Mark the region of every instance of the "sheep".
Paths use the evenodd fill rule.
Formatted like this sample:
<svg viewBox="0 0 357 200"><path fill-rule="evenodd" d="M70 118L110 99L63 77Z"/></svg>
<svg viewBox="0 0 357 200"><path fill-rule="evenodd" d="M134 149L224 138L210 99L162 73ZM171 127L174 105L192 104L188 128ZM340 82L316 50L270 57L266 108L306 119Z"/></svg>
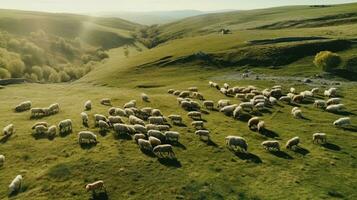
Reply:
<svg viewBox="0 0 357 200"><path fill-rule="evenodd" d="M228 83L224 83L223 88L228 89L230 86Z"/></svg>
<svg viewBox="0 0 357 200"><path fill-rule="evenodd" d="M316 143L314 142L319 143L321 141L322 143L326 143L327 137L325 133L314 133L312 137L313 143Z"/></svg>
<svg viewBox="0 0 357 200"><path fill-rule="evenodd" d="M345 104L338 104L334 105L331 105L327 106L325 110L328 112L336 113L339 112L345 108L344 105Z"/></svg>
<svg viewBox="0 0 357 200"><path fill-rule="evenodd" d="M42 108L43 116L48 116L52 114L54 114L51 110L50 108Z"/></svg>
<svg viewBox="0 0 357 200"><path fill-rule="evenodd" d="M12 181L8 187L9 189L9 193L10 195L16 192L19 192L21 189L22 184L23 180L23 177L21 175L17 175Z"/></svg>
<svg viewBox="0 0 357 200"><path fill-rule="evenodd" d="M111 99L107 98L104 98L100 100L100 104L107 106L111 106Z"/></svg>
<svg viewBox="0 0 357 200"><path fill-rule="evenodd" d="M159 145L155 147L154 147L153 151L156 156L160 158L163 158L176 159L176 157L173 151L173 149L171 145L169 144L162 144L164 145Z"/></svg>
<svg viewBox="0 0 357 200"><path fill-rule="evenodd" d="M106 190L105 188L104 181L100 180L95 182L94 182L86 185L85 187L87 191L94 191L98 189L102 189Z"/></svg>
<svg viewBox="0 0 357 200"><path fill-rule="evenodd" d="M167 93L168 91L168 94L173 94L175 90L173 89L168 89Z"/></svg>
<svg viewBox="0 0 357 200"><path fill-rule="evenodd" d="M194 110L200 110L201 108L200 104L199 103L195 101L191 101L190 103L191 105L191 109Z"/></svg>
<svg viewBox="0 0 357 200"><path fill-rule="evenodd" d="M135 124L134 126L133 124L133 127L137 133L141 133L146 134L147 132L147 128L144 126L139 124Z"/></svg>
<svg viewBox="0 0 357 200"><path fill-rule="evenodd" d="M161 143L160 139L157 138L152 136L148 136L150 137L148 139L150 143L153 147L157 146L162 144Z"/></svg>
<svg viewBox="0 0 357 200"><path fill-rule="evenodd" d="M241 99L245 99L245 94L241 93L237 93L235 96L235 98Z"/></svg>
<svg viewBox="0 0 357 200"><path fill-rule="evenodd" d="M147 131L152 130L159 130L158 127L158 125L154 124L146 124L145 127L147 130Z"/></svg>
<svg viewBox="0 0 357 200"><path fill-rule="evenodd" d="M40 117L44 115L45 113L43 109L41 108L31 108L30 110L31 114L31 118Z"/></svg>
<svg viewBox="0 0 357 200"><path fill-rule="evenodd" d="M53 125L49 127L47 133L49 137L55 137L57 133L57 127L54 125Z"/></svg>
<svg viewBox="0 0 357 200"><path fill-rule="evenodd" d="M312 90L311 88L311 92L314 96L315 95L319 93L319 88L313 88Z"/></svg>
<svg viewBox="0 0 357 200"><path fill-rule="evenodd" d="M204 122L202 121L195 121L190 124L197 130L205 129L204 128Z"/></svg>
<svg viewBox="0 0 357 200"><path fill-rule="evenodd" d="M182 101L186 101L185 100L184 98L178 97L177 100L178 104L181 105Z"/></svg>
<svg viewBox="0 0 357 200"><path fill-rule="evenodd" d="M140 111L143 111L141 112L148 114L146 115L151 115L151 114L153 110L153 108L149 107L143 107L145 108L141 108Z"/></svg>
<svg viewBox="0 0 357 200"><path fill-rule="evenodd" d="M233 104L233 105L226 106L220 109L220 112L222 112L227 116L231 116L236 107L238 107L238 106L237 104Z"/></svg>
<svg viewBox="0 0 357 200"><path fill-rule="evenodd" d="M207 130L199 130L195 131L195 134L199 136L201 140L205 141L209 141L210 139L210 132Z"/></svg>
<svg viewBox="0 0 357 200"><path fill-rule="evenodd" d="M3 128L3 134L6 136L11 136L15 131L14 125L12 124L11 124L7 125L7 126Z"/></svg>
<svg viewBox="0 0 357 200"><path fill-rule="evenodd" d="M106 116L99 114L94 114L95 124L97 127L99 120L101 120L107 122L108 120Z"/></svg>
<svg viewBox="0 0 357 200"><path fill-rule="evenodd" d="M0 155L0 166L1 168L4 164L5 160L5 156L4 155Z"/></svg>
<svg viewBox="0 0 357 200"><path fill-rule="evenodd" d="M349 117L342 117L344 118L340 118L332 123L334 124L332 125L340 127L347 125L350 125L351 123L351 121Z"/></svg>
<svg viewBox="0 0 357 200"><path fill-rule="evenodd" d="M152 151L153 147L152 149L152 146L148 140L142 139L138 139L138 144L140 149L146 151L144 150L148 151Z"/></svg>
<svg viewBox="0 0 357 200"><path fill-rule="evenodd" d="M164 133L166 141L173 142L178 142L179 140L180 134L178 132L172 131L167 131Z"/></svg>
<svg viewBox="0 0 357 200"><path fill-rule="evenodd" d="M134 137L135 142L138 143L138 140L141 139L146 139L146 135L141 133L137 133L139 134L135 134Z"/></svg>
<svg viewBox="0 0 357 200"><path fill-rule="evenodd" d="M265 103L264 102L260 102L256 104L255 107L257 110L264 110L265 108Z"/></svg>
<svg viewBox="0 0 357 200"><path fill-rule="evenodd" d="M243 108L241 106L237 106L234 110L233 112L233 116L235 119L239 118L239 117L243 112Z"/></svg>
<svg viewBox="0 0 357 200"><path fill-rule="evenodd" d="M147 135L150 136L155 137L159 139L161 140L159 141L163 141L165 138L165 136L161 131L157 130L148 130Z"/></svg>
<svg viewBox="0 0 357 200"><path fill-rule="evenodd" d="M149 123L152 124L160 125L165 123L165 121L163 117L161 116L152 116L148 118Z"/></svg>
<svg viewBox="0 0 357 200"><path fill-rule="evenodd" d="M31 101L26 101L24 102L23 102L17 105L14 110L16 111L14 112L21 112L26 111L31 109L32 103Z"/></svg>
<svg viewBox="0 0 357 200"><path fill-rule="evenodd" d="M108 119L109 125L113 126L113 124L118 123L124 123L123 119L119 116L109 116Z"/></svg>
<svg viewBox="0 0 357 200"><path fill-rule="evenodd" d="M108 109L108 111L109 115L114 116L121 116L126 117L127 115L127 114L124 109L112 107Z"/></svg>
<svg viewBox="0 0 357 200"><path fill-rule="evenodd" d="M249 110L247 111L252 111L254 107L254 104L250 102L243 102L238 105L244 110L246 111Z"/></svg>
<svg viewBox="0 0 357 200"><path fill-rule="evenodd" d="M280 85L276 85L271 88L273 89L282 89L282 86Z"/></svg>
<svg viewBox="0 0 357 200"><path fill-rule="evenodd" d="M97 137L93 132L89 131L82 131L78 133L78 140L79 144L90 143L95 143L93 144L97 143Z"/></svg>
<svg viewBox="0 0 357 200"><path fill-rule="evenodd" d="M300 103L303 101L304 97L303 95L294 95L292 99L293 102Z"/></svg>
<svg viewBox="0 0 357 200"><path fill-rule="evenodd" d="M129 117L129 123L133 125L138 124L145 126L145 122L139 118L133 115L132 115L130 116Z"/></svg>
<svg viewBox="0 0 357 200"><path fill-rule="evenodd" d="M129 126L125 124L123 124L117 123L113 125L113 128L116 134L120 135L125 134L130 135L131 133L135 133L135 129L133 127L133 129Z"/></svg>
<svg viewBox="0 0 357 200"><path fill-rule="evenodd" d="M324 96L331 97L335 97L337 94L337 89L335 88L331 88L329 89L324 91Z"/></svg>
<svg viewBox="0 0 357 200"><path fill-rule="evenodd" d="M173 92L173 95L178 96L180 95L181 91L179 90L177 90Z"/></svg>
<svg viewBox="0 0 357 200"><path fill-rule="evenodd" d="M279 102L280 101L290 104L292 100L291 97L285 96L283 96L279 98Z"/></svg>
<svg viewBox="0 0 357 200"><path fill-rule="evenodd" d="M35 129L35 127L39 125L43 125L43 126L47 127L50 125L48 123L43 121L44 122L37 122L33 125L31 129Z"/></svg>
<svg viewBox="0 0 357 200"><path fill-rule="evenodd" d="M127 116L131 116L131 115L135 116L135 113L133 109L131 108L125 108L124 110L127 115Z"/></svg>
<svg viewBox="0 0 357 200"><path fill-rule="evenodd" d="M286 94L287 97L292 98L296 95L292 93L287 93L289 94Z"/></svg>
<svg viewBox="0 0 357 200"><path fill-rule="evenodd" d="M292 87L290 89L290 93L296 94L294 93L296 93L296 89Z"/></svg>
<svg viewBox="0 0 357 200"><path fill-rule="evenodd" d="M278 101L275 97L270 96L272 97L269 97L269 101L271 105L275 105L279 102Z"/></svg>
<svg viewBox="0 0 357 200"><path fill-rule="evenodd" d="M136 107L136 100L132 100L124 104L124 109L129 108Z"/></svg>
<svg viewBox="0 0 357 200"><path fill-rule="evenodd" d="M199 99L200 100L204 100L204 97L201 93L197 92L193 92L192 94L192 98Z"/></svg>
<svg viewBox="0 0 357 200"><path fill-rule="evenodd" d="M91 110L92 108L92 102L89 100L87 100L84 104L84 110L87 111Z"/></svg>
<svg viewBox="0 0 357 200"><path fill-rule="evenodd" d="M313 97L313 93L310 91L302 91L304 92L300 92L300 95L304 96L302 97L305 98Z"/></svg>
<svg viewBox="0 0 357 200"><path fill-rule="evenodd" d="M192 110L192 106L190 102L184 100L184 102L183 100L180 104L181 108L184 108L182 109L189 111L187 110Z"/></svg>
<svg viewBox="0 0 357 200"><path fill-rule="evenodd" d="M182 119L183 118L179 115L169 115L168 117L172 122L172 123L176 125L179 124L177 125L183 124Z"/></svg>
<svg viewBox="0 0 357 200"><path fill-rule="evenodd" d="M295 137L287 141L286 145L284 146L288 149L292 149L298 147L298 145L300 142L300 141L299 137Z"/></svg>
<svg viewBox="0 0 357 200"><path fill-rule="evenodd" d="M340 104L341 102L341 98L330 98L332 99L328 99L326 102L326 103L328 106L331 105L336 104Z"/></svg>
<svg viewBox="0 0 357 200"><path fill-rule="evenodd" d="M315 100L313 106L317 108L325 108L327 105L325 101L323 100Z"/></svg>
<svg viewBox="0 0 357 200"><path fill-rule="evenodd" d="M273 140L267 140L269 141L265 141L260 144L263 146L264 150L265 149L269 151L280 151L280 145L279 141Z"/></svg>
<svg viewBox="0 0 357 200"><path fill-rule="evenodd" d="M169 131L170 130L170 126L168 125L157 125L158 130L161 131Z"/></svg>
<svg viewBox="0 0 357 200"><path fill-rule="evenodd" d="M40 135L45 134L47 133L48 129L49 128L43 125L37 125L34 130L34 134Z"/></svg>
<svg viewBox="0 0 357 200"><path fill-rule="evenodd" d="M143 93L142 92L141 97L144 102L150 102L149 97L147 94Z"/></svg>
<svg viewBox="0 0 357 200"><path fill-rule="evenodd" d="M258 125L257 123L257 128L258 132L261 132L265 130L265 122L263 121L259 121Z"/></svg>
<svg viewBox="0 0 357 200"><path fill-rule="evenodd" d="M158 109L154 109L151 111L151 115L154 116L163 116L162 112Z"/></svg>
<svg viewBox="0 0 357 200"><path fill-rule="evenodd" d="M60 108L59 104L57 103L53 103L55 104L51 104L48 108L50 110L50 114L55 114L59 112Z"/></svg>
<svg viewBox="0 0 357 200"><path fill-rule="evenodd" d="M291 112L292 115L296 118L303 118L302 111L302 110L297 107L294 107Z"/></svg>
<svg viewBox="0 0 357 200"><path fill-rule="evenodd" d="M188 113L187 116L194 120L201 120L202 119L201 112L193 111L192 111Z"/></svg>
<svg viewBox="0 0 357 200"><path fill-rule="evenodd" d="M106 121L100 120L98 122L98 126L101 132L105 132L109 130L110 126L109 125Z"/></svg>
<svg viewBox="0 0 357 200"><path fill-rule="evenodd" d="M219 100L217 104L219 104L217 106L218 108L222 108L231 104L230 101L231 100L222 99L220 100Z"/></svg>
<svg viewBox="0 0 357 200"><path fill-rule="evenodd" d="M198 92L198 88L196 87L190 87L189 86L188 91L193 92Z"/></svg>
<svg viewBox="0 0 357 200"><path fill-rule="evenodd" d="M62 121L58 124L59 129L59 133L63 134L64 133L68 133L72 132L72 121L71 119L67 119Z"/></svg>
<svg viewBox="0 0 357 200"><path fill-rule="evenodd" d="M267 88L263 90L262 93L265 97L270 97L271 95L271 91L270 93L269 88L268 90Z"/></svg>
<svg viewBox="0 0 357 200"><path fill-rule="evenodd" d="M269 92L269 96L275 97L276 98L280 98L282 95L282 90L280 89L273 89Z"/></svg>
<svg viewBox="0 0 357 200"><path fill-rule="evenodd" d="M253 118L249 119L248 124L248 126L251 130L253 127L257 127L257 126L260 121L260 118L258 117L251 117Z"/></svg>
<svg viewBox="0 0 357 200"><path fill-rule="evenodd" d="M90 126L89 125L89 117L87 113L83 112L81 114L82 124L86 127Z"/></svg>
<svg viewBox="0 0 357 200"><path fill-rule="evenodd" d="M248 146L247 142L246 141L243 137L235 136L228 136L224 139L226 140L226 144L229 150L230 149L236 151L238 150L244 152L244 153L247 152Z"/></svg>
<svg viewBox="0 0 357 200"><path fill-rule="evenodd" d="M182 91L178 96L182 98L185 98L190 96L190 92L188 91Z"/></svg>
<svg viewBox="0 0 357 200"><path fill-rule="evenodd" d="M212 101L207 100L203 102L204 107L209 110L213 110L214 108L214 102Z"/></svg>

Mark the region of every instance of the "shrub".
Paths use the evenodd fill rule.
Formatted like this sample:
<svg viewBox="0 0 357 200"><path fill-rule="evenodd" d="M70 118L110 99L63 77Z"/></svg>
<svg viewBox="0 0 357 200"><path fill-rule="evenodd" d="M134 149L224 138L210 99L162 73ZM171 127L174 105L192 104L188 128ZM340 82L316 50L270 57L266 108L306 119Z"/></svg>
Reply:
<svg viewBox="0 0 357 200"><path fill-rule="evenodd" d="M31 70L32 72L33 73L37 76L38 80L44 79L43 78L43 69L41 67L37 66L33 66Z"/></svg>
<svg viewBox="0 0 357 200"><path fill-rule="evenodd" d="M1 68L0 69L0 79L2 79L11 78L11 74L10 73L7 69Z"/></svg>
<svg viewBox="0 0 357 200"><path fill-rule="evenodd" d="M333 53L329 51L321 51L315 56L314 63L316 66L321 68L325 71L330 72L337 68L341 62L341 59L339 55L335 53Z"/></svg>
<svg viewBox="0 0 357 200"><path fill-rule="evenodd" d="M56 72L54 69L49 66L46 65L42 67L43 73L43 79L48 80L49 80L49 75L50 77L51 73Z"/></svg>
<svg viewBox="0 0 357 200"><path fill-rule="evenodd" d="M31 80L36 82L40 80L39 79L37 75L35 73L31 73L30 78Z"/></svg>
<svg viewBox="0 0 357 200"><path fill-rule="evenodd" d="M48 81L55 83L56 83L60 82L60 78L59 74L55 71L53 71L50 75Z"/></svg>
<svg viewBox="0 0 357 200"><path fill-rule="evenodd" d="M23 74L25 69L25 65L21 60L17 59L18 60L13 60L9 62L7 67L13 78L18 78L22 77Z"/></svg>
<svg viewBox="0 0 357 200"><path fill-rule="evenodd" d="M71 80L70 76L64 71L60 71L59 73L60 81L63 82L67 82Z"/></svg>
<svg viewBox="0 0 357 200"><path fill-rule="evenodd" d="M344 67L347 71L353 72L357 72L357 57L354 57L346 61L346 63Z"/></svg>

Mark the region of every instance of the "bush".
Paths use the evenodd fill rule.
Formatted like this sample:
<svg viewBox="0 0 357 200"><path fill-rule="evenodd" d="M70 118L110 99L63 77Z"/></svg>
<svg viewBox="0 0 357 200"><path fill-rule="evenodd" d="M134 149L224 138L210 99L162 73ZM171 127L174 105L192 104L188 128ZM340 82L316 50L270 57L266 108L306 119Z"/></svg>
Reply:
<svg viewBox="0 0 357 200"><path fill-rule="evenodd" d="M67 82L71 80L70 76L64 71L60 71L59 73L60 81L63 82Z"/></svg>
<svg viewBox="0 0 357 200"><path fill-rule="evenodd" d="M354 57L346 61L346 63L344 67L347 71L353 72L357 72L357 57Z"/></svg>
<svg viewBox="0 0 357 200"><path fill-rule="evenodd" d="M46 65L42 67L43 73L43 79L48 80L49 80L49 75L50 77L51 73L56 72L54 69L49 66Z"/></svg>
<svg viewBox="0 0 357 200"><path fill-rule="evenodd" d="M25 64L20 60L13 60L9 62L7 67L13 78L18 78L22 77L25 69Z"/></svg>
<svg viewBox="0 0 357 200"><path fill-rule="evenodd" d="M37 66L33 66L31 70L32 72L33 73L37 76L38 80L42 80L43 78L43 69L41 67Z"/></svg>
<svg viewBox="0 0 357 200"><path fill-rule="evenodd" d="M55 71L53 71L50 75L48 81L53 82L51 83L56 83L60 82L60 78L59 74Z"/></svg>
<svg viewBox="0 0 357 200"><path fill-rule="evenodd" d="M7 69L1 68L0 69L0 79L4 79L11 78L11 74L10 73Z"/></svg>
<svg viewBox="0 0 357 200"><path fill-rule="evenodd" d="M339 55L335 53L333 53L329 51L321 51L323 52L319 52L315 57L314 62L315 66L322 68L322 70L329 72L333 71L340 65L341 61L341 59Z"/></svg>

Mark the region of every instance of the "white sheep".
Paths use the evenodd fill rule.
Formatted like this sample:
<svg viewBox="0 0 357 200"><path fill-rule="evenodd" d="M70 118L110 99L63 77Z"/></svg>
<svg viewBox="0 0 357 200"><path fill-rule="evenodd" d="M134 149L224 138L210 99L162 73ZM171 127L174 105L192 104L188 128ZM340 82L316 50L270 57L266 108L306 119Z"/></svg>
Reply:
<svg viewBox="0 0 357 200"><path fill-rule="evenodd" d="M170 126L168 125L157 125L158 130L161 131L169 131L170 130Z"/></svg>
<svg viewBox="0 0 357 200"><path fill-rule="evenodd" d="M301 95L295 95L292 97L292 101L298 103L304 102L303 101L305 97L304 96L300 94Z"/></svg>
<svg viewBox="0 0 357 200"><path fill-rule="evenodd" d="M173 95L178 96L180 95L181 91L179 90L177 90L173 92Z"/></svg>
<svg viewBox="0 0 357 200"><path fill-rule="evenodd" d="M279 98L279 102L280 101L290 104L292 100L291 97L285 96L283 96Z"/></svg>
<svg viewBox="0 0 357 200"><path fill-rule="evenodd" d="M112 124L119 123L124 123L123 119L119 116L109 116L108 119L109 124L112 126L114 125Z"/></svg>
<svg viewBox="0 0 357 200"><path fill-rule="evenodd" d="M220 112L223 112L226 116L230 116L233 115L233 111L234 111L237 106L238 108L238 105L236 104L232 104L234 105L229 105L224 107L220 109Z"/></svg>
<svg viewBox="0 0 357 200"><path fill-rule="evenodd" d="M256 128L257 128L258 123L260 122L260 118L258 117L251 117L253 118L249 119L248 123L247 123L249 128L251 129Z"/></svg>
<svg viewBox="0 0 357 200"><path fill-rule="evenodd" d="M314 96L315 95L319 93L319 88L313 88L312 90L311 88L311 92Z"/></svg>
<svg viewBox="0 0 357 200"><path fill-rule="evenodd" d="M87 131L82 131L78 133L78 140L79 144L92 143L97 143L97 137L93 132Z"/></svg>
<svg viewBox="0 0 357 200"><path fill-rule="evenodd" d="M335 113L340 112L345 108L344 105L345 104L337 104L335 105L331 105L327 106L325 110L328 112L332 112Z"/></svg>
<svg viewBox="0 0 357 200"><path fill-rule="evenodd" d="M280 145L279 141L273 140L267 140L269 141L265 141L260 144L263 146L264 150L265 149L269 151L280 151Z"/></svg>
<svg viewBox="0 0 357 200"><path fill-rule="evenodd" d="M89 122L89 117L87 113L83 112L81 114L82 124L87 127L90 125L88 124Z"/></svg>
<svg viewBox="0 0 357 200"><path fill-rule="evenodd" d="M40 117L44 115L45 113L43 109L41 108L31 108L30 113L31 111L31 118Z"/></svg>
<svg viewBox="0 0 357 200"><path fill-rule="evenodd" d="M269 97L269 101L271 105L275 105L279 102L278 101L275 97L270 96L272 97Z"/></svg>
<svg viewBox="0 0 357 200"><path fill-rule="evenodd" d="M124 117L128 116L125 110L120 108L112 107L108 109L108 111L109 115L114 116L120 116Z"/></svg>
<svg viewBox="0 0 357 200"><path fill-rule="evenodd" d="M141 150L152 151L152 146L148 140L142 139L138 139L138 143L139 147Z"/></svg>
<svg viewBox="0 0 357 200"><path fill-rule="evenodd" d="M327 135L324 133L314 133L312 137L313 143L320 143L318 142L326 143L327 139Z"/></svg>
<svg viewBox="0 0 357 200"><path fill-rule="evenodd" d="M84 104L84 110L86 110L87 111L92 109L92 102L89 100L87 100Z"/></svg>
<svg viewBox="0 0 357 200"><path fill-rule="evenodd" d="M19 192L21 189L23 178L21 175L17 175L12 181L8 187L9 189L9 194L12 194L16 192Z"/></svg>
<svg viewBox="0 0 357 200"><path fill-rule="evenodd" d="M124 104L124 109L127 108L137 107L136 106L136 100L132 100Z"/></svg>
<svg viewBox="0 0 357 200"><path fill-rule="evenodd" d="M251 111L254 109L254 104L250 102L243 102L238 105L243 109L243 110L248 111L246 110Z"/></svg>
<svg viewBox="0 0 357 200"><path fill-rule="evenodd" d="M291 110L293 111L291 112L294 117L294 118L298 118L299 119L303 118L302 111L302 110L297 107L295 107Z"/></svg>
<svg viewBox="0 0 357 200"><path fill-rule="evenodd" d="M161 131L157 130L148 130L147 135L150 136L155 137L159 139L160 139L160 141L164 140L165 138L165 136Z"/></svg>
<svg viewBox="0 0 357 200"><path fill-rule="evenodd" d="M334 124L332 125L340 127L342 126L349 125L351 124L351 119L348 117L342 117L344 118L340 118L332 123Z"/></svg>
<svg viewBox="0 0 357 200"><path fill-rule="evenodd" d="M188 113L187 116L194 120L201 120L202 118L201 112L196 111L192 111Z"/></svg>
<svg viewBox="0 0 357 200"><path fill-rule="evenodd" d="M117 123L113 125L113 128L116 134L120 135L125 134L129 135L136 132L134 128L132 128L129 126L125 124L123 124Z"/></svg>
<svg viewBox="0 0 357 200"><path fill-rule="evenodd" d="M47 127L50 125L46 122L42 121L40 122L36 122L32 127L32 129L35 129L37 127L35 126L42 125L46 127Z"/></svg>
<svg viewBox="0 0 357 200"><path fill-rule="evenodd" d="M173 94L175 90L173 89L168 89L167 93L168 91L168 94Z"/></svg>
<svg viewBox="0 0 357 200"><path fill-rule="evenodd" d="M224 83L223 87L226 89L227 89L231 86L227 83Z"/></svg>
<svg viewBox="0 0 357 200"><path fill-rule="evenodd" d="M144 126L139 124L135 124L134 126L133 124L133 127L137 133L141 133L146 134L147 132L147 128Z"/></svg>
<svg viewBox="0 0 357 200"><path fill-rule="evenodd" d="M57 133L57 127L54 125L53 125L49 127L47 132L48 136L53 137L55 137Z"/></svg>
<svg viewBox="0 0 357 200"><path fill-rule="evenodd" d="M241 106L237 106L234 110L233 112L233 116L235 119L239 118L239 117L243 112L243 110Z"/></svg>
<svg viewBox="0 0 357 200"><path fill-rule="evenodd" d="M315 100L313 106L317 108L325 108L327 105L325 101L323 100Z"/></svg>
<svg viewBox="0 0 357 200"><path fill-rule="evenodd" d="M207 100L203 102L204 107L209 110L213 110L214 108L214 102L209 100Z"/></svg>
<svg viewBox="0 0 357 200"><path fill-rule="evenodd" d="M146 124L145 127L147 130L147 131L152 130L159 130L158 127L158 125L154 124Z"/></svg>
<svg viewBox="0 0 357 200"><path fill-rule="evenodd" d="M150 102L149 97L147 94L143 93L142 92L141 97L144 102Z"/></svg>
<svg viewBox="0 0 357 200"><path fill-rule="evenodd" d="M55 114L59 112L60 111L60 107L58 103L53 103L55 104L51 104L48 108L50 110L50 114Z"/></svg>
<svg viewBox="0 0 357 200"><path fill-rule="evenodd" d="M330 98L332 99L328 99L326 102L327 105L340 104L341 102L341 98Z"/></svg>
<svg viewBox="0 0 357 200"><path fill-rule="evenodd" d="M158 138L150 136L148 139L151 145L154 147L158 145L161 145L161 142Z"/></svg>
<svg viewBox="0 0 357 200"><path fill-rule="evenodd" d="M100 104L107 106L111 106L111 99L107 98L104 98L100 100Z"/></svg>
<svg viewBox="0 0 357 200"><path fill-rule="evenodd" d="M167 131L164 133L166 141L173 142L178 142L179 140L180 134L178 132L174 131Z"/></svg>
<svg viewBox="0 0 357 200"><path fill-rule="evenodd" d="M260 111L265 109L265 102L260 102L256 104L255 103L255 108Z"/></svg>
<svg viewBox="0 0 357 200"><path fill-rule="evenodd" d="M296 94L294 93L296 93L296 89L292 87L290 89L290 93Z"/></svg>
<svg viewBox="0 0 357 200"><path fill-rule="evenodd" d="M17 112L21 112L25 111L30 110L32 105L31 101L26 101L24 102L23 102L19 104L15 107L15 111Z"/></svg>
<svg viewBox="0 0 357 200"><path fill-rule="evenodd" d="M5 161L5 156L4 155L0 155L0 167L2 167L4 165Z"/></svg>
<svg viewBox="0 0 357 200"><path fill-rule="evenodd" d="M258 132L261 132L265 130L265 122L263 121L259 121L258 125L257 123L257 128Z"/></svg>
<svg viewBox="0 0 357 200"><path fill-rule="evenodd" d="M164 145L159 145L155 147L154 147L153 151L156 156L160 158L163 158L176 159L176 157L173 150L172 146L169 144L162 144Z"/></svg>
<svg viewBox="0 0 357 200"><path fill-rule="evenodd" d="M162 112L158 109L154 109L151 111L151 115L154 116L163 116Z"/></svg>
<svg viewBox="0 0 357 200"><path fill-rule="evenodd" d="M178 125L183 124L182 119L183 118L179 115L169 115L168 117L172 122L174 124L180 124Z"/></svg>
<svg viewBox="0 0 357 200"><path fill-rule="evenodd" d="M190 92L188 91L182 91L178 96L182 98L185 98L190 96Z"/></svg>
<svg viewBox="0 0 357 200"><path fill-rule="evenodd" d="M192 94L192 98L199 99L200 100L204 100L204 98L203 94L202 94L198 92L193 92Z"/></svg>
<svg viewBox="0 0 357 200"><path fill-rule="evenodd" d="M48 129L49 128L43 125L37 125L34 130L34 134L40 135L45 134L47 133Z"/></svg>
<svg viewBox="0 0 357 200"><path fill-rule="evenodd" d="M58 124L59 130L59 131L61 134L64 133L68 133L72 132L72 121L71 119L67 119L62 121Z"/></svg>
<svg viewBox="0 0 357 200"><path fill-rule="evenodd" d="M165 121L163 117L161 116L152 116L148 118L149 123L152 124L160 125L165 123Z"/></svg>
<svg viewBox="0 0 357 200"><path fill-rule="evenodd" d="M98 122L98 126L101 132L105 132L109 130L110 126L109 125L106 121L100 120Z"/></svg>
<svg viewBox="0 0 357 200"><path fill-rule="evenodd" d="M207 130L199 130L195 131L195 134L199 136L201 140L205 141L209 141L210 139L210 132Z"/></svg>
<svg viewBox="0 0 357 200"><path fill-rule="evenodd" d="M236 93L235 96L235 98L241 99L245 99L245 94L243 93Z"/></svg>
<svg viewBox="0 0 357 200"><path fill-rule="evenodd" d="M331 97L335 97L337 94L337 88L331 88L329 89L324 91L324 96Z"/></svg>
<svg viewBox="0 0 357 200"><path fill-rule="evenodd" d="M95 124L97 127L99 120L106 121L107 122L108 121L107 117L101 114L94 114Z"/></svg>
<svg viewBox="0 0 357 200"><path fill-rule="evenodd" d="M222 99L220 100L219 100L217 104L219 104L217 106L218 108L222 108L231 104L230 101L231 100Z"/></svg>
<svg viewBox="0 0 357 200"><path fill-rule="evenodd" d="M146 139L146 135L141 133L137 133L139 134L134 134L134 136L133 136L135 141L136 141L137 144L138 142L138 140L141 139Z"/></svg>
<svg viewBox="0 0 357 200"><path fill-rule="evenodd" d="M284 146L288 149L292 149L298 147L298 145L300 142L300 141L299 137L295 137L287 141L286 145Z"/></svg>
<svg viewBox="0 0 357 200"><path fill-rule="evenodd" d="M7 126L3 128L3 134L6 136L11 136L15 131L14 125L12 124L11 124L7 125Z"/></svg>
<svg viewBox="0 0 357 200"><path fill-rule="evenodd" d="M138 124L145 126L145 122L141 119L133 115L132 115L130 116L129 117L129 123L133 125Z"/></svg>
<svg viewBox="0 0 357 200"><path fill-rule="evenodd" d="M86 185L85 187L87 191L94 191L98 189L102 189L106 190L105 189L104 181L100 180L95 182L94 182Z"/></svg>
<svg viewBox="0 0 357 200"><path fill-rule="evenodd" d="M237 151L247 152L248 146L247 142L246 141L243 137L235 136L228 136L225 138L227 147L232 150Z"/></svg>
<svg viewBox="0 0 357 200"><path fill-rule="evenodd" d="M194 121L190 124L197 130L205 129L204 128L204 122L202 121Z"/></svg>
<svg viewBox="0 0 357 200"><path fill-rule="evenodd" d="M190 87L187 89L191 92L198 92L198 88L196 87Z"/></svg>

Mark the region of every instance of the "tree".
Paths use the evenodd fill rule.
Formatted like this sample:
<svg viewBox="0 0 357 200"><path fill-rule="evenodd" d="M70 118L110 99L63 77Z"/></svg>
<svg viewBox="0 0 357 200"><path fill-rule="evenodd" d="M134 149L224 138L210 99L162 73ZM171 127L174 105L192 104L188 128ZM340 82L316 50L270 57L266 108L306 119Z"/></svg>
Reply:
<svg viewBox="0 0 357 200"><path fill-rule="evenodd" d="M320 51L315 57L314 62L315 66L322 68L323 71L331 72L339 66L341 62L341 59L339 55L335 53L333 53L329 51Z"/></svg>
<svg viewBox="0 0 357 200"><path fill-rule="evenodd" d="M60 82L60 78L58 73L55 71L54 71L50 74L49 79L49 81L55 83L56 83Z"/></svg>
<svg viewBox="0 0 357 200"><path fill-rule="evenodd" d="M18 78L22 77L25 69L25 65L21 60L17 59L18 60L13 60L9 62L7 67L13 78Z"/></svg>
<svg viewBox="0 0 357 200"><path fill-rule="evenodd" d="M31 70L32 72L32 73L36 74L36 75L38 79L39 80L43 79L43 69L41 67L37 66L33 66Z"/></svg>
<svg viewBox="0 0 357 200"><path fill-rule="evenodd" d="M70 76L64 71L60 71L59 74L59 75L61 82L67 82L71 80Z"/></svg>
<svg viewBox="0 0 357 200"><path fill-rule="evenodd" d="M7 69L3 68L0 68L0 79L4 79L11 78L11 74L10 73Z"/></svg>

